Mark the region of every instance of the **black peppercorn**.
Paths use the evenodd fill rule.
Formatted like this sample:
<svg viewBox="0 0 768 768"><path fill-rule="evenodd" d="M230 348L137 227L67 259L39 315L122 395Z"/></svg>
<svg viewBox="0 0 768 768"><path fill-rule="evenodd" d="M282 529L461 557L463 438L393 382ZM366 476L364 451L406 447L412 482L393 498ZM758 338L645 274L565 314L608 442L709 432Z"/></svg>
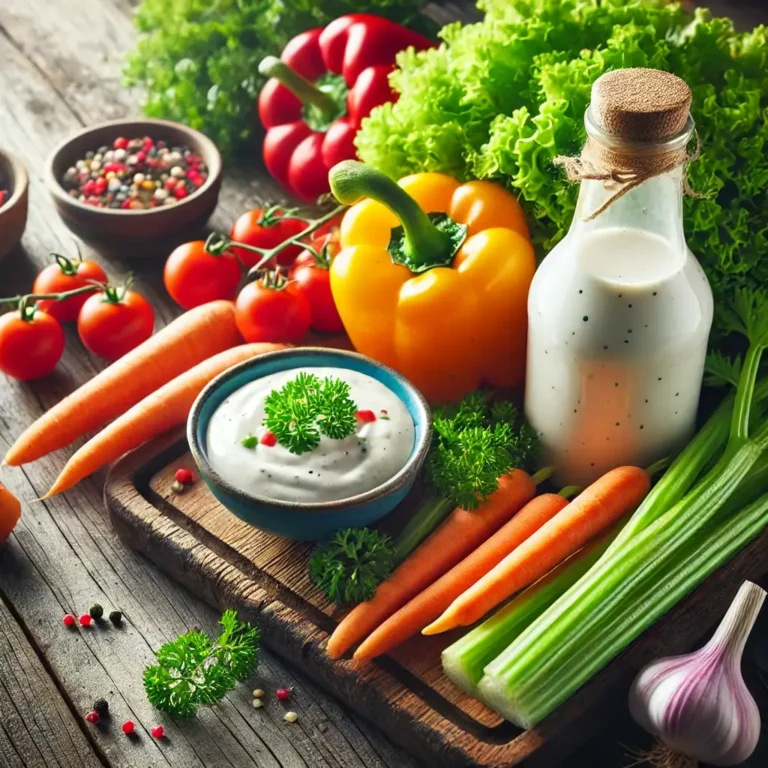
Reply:
<svg viewBox="0 0 768 768"><path fill-rule="evenodd" d="M98 714L101 718L105 718L109 716L109 707L108 703L105 699L101 698L95 701L92 706L92 710Z"/></svg>
<svg viewBox="0 0 768 768"><path fill-rule="evenodd" d="M99 620L103 617L104 611L103 607L99 604L95 604L90 607L89 612L90 616L95 620Z"/></svg>
<svg viewBox="0 0 768 768"><path fill-rule="evenodd" d="M122 624L123 617L121 611L116 610L109 613L109 619L113 625L118 626Z"/></svg>

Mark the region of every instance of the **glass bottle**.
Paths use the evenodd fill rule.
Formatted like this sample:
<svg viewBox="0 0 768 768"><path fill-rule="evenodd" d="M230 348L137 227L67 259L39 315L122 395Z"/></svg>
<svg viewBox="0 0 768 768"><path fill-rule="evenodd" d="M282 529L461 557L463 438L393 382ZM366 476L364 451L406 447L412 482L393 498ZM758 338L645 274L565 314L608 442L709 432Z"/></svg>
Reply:
<svg viewBox="0 0 768 768"><path fill-rule="evenodd" d="M611 468L627 464L646 466L658 459L674 455L693 435L713 310L712 293L705 274L686 243L683 228L682 194L685 165L684 161L617 195L622 185L595 179L582 179L575 216L567 236L547 255L534 278L528 300L529 325L525 408L529 421L541 436L544 462L557 466L556 477L563 483L587 484ZM641 157L640 167L683 154L695 128L689 114L690 90L687 99L673 135L665 135L659 124L641 112L630 129L631 120L612 119L610 100L603 95L596 109L595 91L602 80L619 74L609 73L596 82L585 122L591 150L609 164L614 155ZM630 119L633 106L625 92L620 107ZM644 96L641 79L630 90ZM630 72L647 73L655 70L621 70L625 79ZM637 141L638 133L652 136L652 140ZM604 211L589 217L609 202Z"/></svg>

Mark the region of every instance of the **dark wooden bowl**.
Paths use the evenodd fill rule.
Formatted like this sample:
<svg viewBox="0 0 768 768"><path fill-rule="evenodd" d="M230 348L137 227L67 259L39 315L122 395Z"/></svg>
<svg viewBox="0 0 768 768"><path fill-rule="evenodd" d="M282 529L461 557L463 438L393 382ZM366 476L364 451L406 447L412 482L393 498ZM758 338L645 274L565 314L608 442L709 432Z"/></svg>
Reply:
<svg viewBox="0 0 768 768"><path fill-rule="evenodd" d="M128 119L107 122L85 129L59 145L48 158L45 170L45 180L59 215L72 232L103 254L126 258L141 258L166 255L181 242L195 238L216 207L222 178L222 159L217 147L208 137L195 130L173 122L149 119ZM67 169L85 156L86 151L94 151L102 145L111 146L114 139L123 136L129 139L145 135L179 146L185 146L202 157L208 169L208 177L202 186L186 198L173 205L144 210L131 210L99 208L84 204L70 196L60 182Z"/></svg>
<svg viewBox="0 0 768 768"><path fill-rule="evenodd" d="M0 150L0 188L6 189L10 194L8 199L0 209L0 259L6 256L19 242L26 226L28 207L28 175L20 160L13 154Z"/></svg>

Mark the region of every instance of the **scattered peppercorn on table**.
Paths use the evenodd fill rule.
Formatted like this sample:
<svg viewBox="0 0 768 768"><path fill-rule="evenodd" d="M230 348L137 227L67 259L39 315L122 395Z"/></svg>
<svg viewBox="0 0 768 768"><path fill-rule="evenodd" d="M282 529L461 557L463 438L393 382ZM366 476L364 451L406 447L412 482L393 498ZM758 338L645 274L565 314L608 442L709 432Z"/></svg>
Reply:
<svg viewBox="0 0 768 768"><path fill-rule="evenodd" d="M59 463L45 458L20 470L0 472L0 480L24 502L22 518L0 555L0 763L4 767L56 765L121 768L167 767L194 768L415 768L421 764L309 680L264 649L255 674L192 721L173 721L148 703L142 683L143 669L154 662L153 650L195 627L216 636L219 614L117 539L102 505L105 473L100 471L67 494L37 504L25 501L41 497L54 481ZM135 42L130 3L125 0L82 0L74 5L63 0L0 0L3 33L0 37L0 143L23 158L31 178L29 223L21 245L0 266L0 282L8 295L26 290L52 251L71 252L72 236L55 214L41 181L46 156L59 142L81 128L108 119L137 115L140 95L120 86L123 55ZM63 181L72 193L92 205L120 208L171 206L205 181L206 168L183 147L162 146L152 137L124 136L125 144L95 148L81 162L104 172L97 180L81 181L77 164ZM4 451L35 418L90 377L104 364L71 342L55 374L30 385L0 377L0 436ZM258 171L229 168L213 227L223 231L249 205L281 197L278 187ZM644 738L628 719L572 758L570 764L609 768L627 764L624 744L645 746ZM156 328L179 314L162 287L161 262L140 263L135 270L137 287L156 309ZM126 265L84 252L116 276L124 276ZM757 751L747 766L767 765L766 751ZM183 471L175 479L183 488L191 478ZM439 10L441 22L457 9ZM768 713L768 692L759 701ZM757 9L747 22L759 22Z"/></svg>

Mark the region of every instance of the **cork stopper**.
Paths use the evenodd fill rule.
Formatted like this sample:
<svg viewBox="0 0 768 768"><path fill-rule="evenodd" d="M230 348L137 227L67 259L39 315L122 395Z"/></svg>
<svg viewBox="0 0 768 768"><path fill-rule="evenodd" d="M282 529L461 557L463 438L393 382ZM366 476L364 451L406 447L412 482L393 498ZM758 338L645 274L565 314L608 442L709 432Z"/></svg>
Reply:
<svg viewBox="0 0 768 768"><path fill-rule="evenodd" d="M603 131L626 140L640 142L660 142L678 134L685 128L692 100L691 92L687 83L675 75L659 70L644 68L628 68L605 73L594 82L591 93L591 108L593 119Z"/></svg>

